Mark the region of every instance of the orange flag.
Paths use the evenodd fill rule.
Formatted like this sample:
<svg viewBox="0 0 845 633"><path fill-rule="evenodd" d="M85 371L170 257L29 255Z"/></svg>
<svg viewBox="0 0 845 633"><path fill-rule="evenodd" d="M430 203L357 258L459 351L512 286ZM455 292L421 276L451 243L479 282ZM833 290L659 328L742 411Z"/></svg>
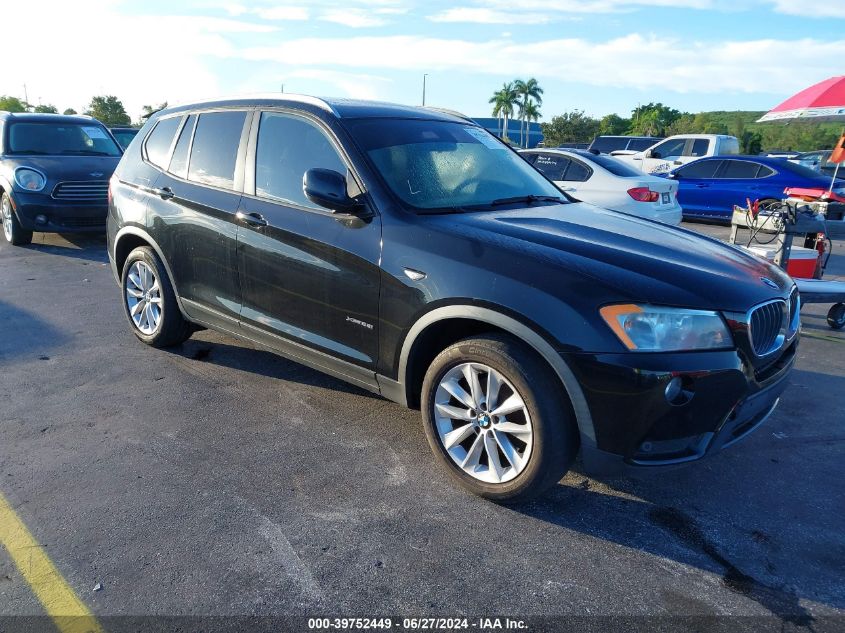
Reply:
<svg viewBox="0 0 845 633"><path fill-rule="evenodd" d="M845 133L839 139L830 156L829 162L834 163L840 163L845 162Z"/></svg>

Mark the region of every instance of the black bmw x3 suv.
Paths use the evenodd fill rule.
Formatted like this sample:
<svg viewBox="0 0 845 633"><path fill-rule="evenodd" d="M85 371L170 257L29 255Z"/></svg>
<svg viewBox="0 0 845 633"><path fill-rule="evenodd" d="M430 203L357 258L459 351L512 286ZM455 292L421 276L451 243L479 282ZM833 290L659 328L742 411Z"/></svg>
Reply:
<svg viewBox="0 0 845 633"><path fill-rule="evenodd" d="M89 117L46 114L0 112L0 219L5 239L13 245L25 245L32 241L33 231L70 233L87 232L104 232L106 223L108 182L119 161L122 151L108 130L98 121Z"/></svg>
<svg viewBox="0 0 845 633"><path fill-rule="evenodd" d="M587 471L656 467L700 459L746 436L774 411L797 353L800 305L795 285L781 270L737 249L688 231L572 201L502 142L472 122L444 112L378 103L280 95L201 102L156 113L131 143L111 181L107 248L131 329L140 340L155 347L180 344L200 325L238 336L408 406L421 408L426 435L435 455L456 480L475 493L501 502L525 499L558 482L580 450Z"/></svg>

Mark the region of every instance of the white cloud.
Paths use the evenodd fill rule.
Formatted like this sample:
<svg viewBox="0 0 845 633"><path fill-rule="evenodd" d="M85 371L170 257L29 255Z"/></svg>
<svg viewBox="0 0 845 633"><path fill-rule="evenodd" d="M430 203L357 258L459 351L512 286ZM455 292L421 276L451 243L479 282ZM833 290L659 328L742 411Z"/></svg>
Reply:
<svg viewBox="0 0 845 633"><path fill-rule="evenodd" d="M366 74L359 74L342 71L338 71L318 69L303 69L290 72L285 76L292 79L300 78L314 80L325 83L332 88L336 88L344 96L352 98L374 100L384 99L383 90L390 82L388 78Z"/></svg>
<svg viewBox="0 0 845 633"><path fill-rule="evenodd" d="M542 24L550 21L550 15L546 13L518 13L480 7L454 7L428 17L432 22L449 22L495 24Z"/></svg>
<svg viewBox="0 0 845 633"><path fill-rule="evenodd" d="M320 15L320 19L326 21L343 25L352 28L360 28L382 26L387 22L384 19L377 17L368 11L360 8L342 8L340 9L328 9L323 11Z"/></svg>
<svg viewBox="0 0 845 633"><path fill-rule="evenodd" d="M840 0L828 0L824 1L810 0L769 0L776 12L803 17L811 17L822 18L826 17L845 18L845 4Z"/></svg>
<svg viewBox="0 0 845 633"><path fill-rule="evenodd" d="M478 0L477 3L489 8L509 11L513 13L519 13L525 11L536 11L566 13L610 13L626 11L647 7L699 9L710 9L715 7L717 0L557 0L553 3L546 0Z"/></svg>
<svg viewBox="0 0 845 633"><path fill-rule="evenodd" d="M288 21L300 21L309 19L309 13L307 8L298 6L274 6L276 7L256 8L250 11L265 20Z"/></svg>
<svg viewBox="0 0 845 633"><path fill-rule="evenodd" d="M274 46L248 48L239 53L246 59L256 61L274 61L292 66L301 65L337 68L378 69L480 73L504 77L534 75L543 82L549 80L626 89L664 89L677 92L706 93L754 92L777 93L799 90L814 81L839 72L838 60L845 56L845 41L824 41L806 38L790 41L789 47L774 39L699 42L661 37L633 34L625 37L599 42L573 38L521 43L506 40L472 41L411 36L359 37L342 39L308 38L287 41Z"/></svg>

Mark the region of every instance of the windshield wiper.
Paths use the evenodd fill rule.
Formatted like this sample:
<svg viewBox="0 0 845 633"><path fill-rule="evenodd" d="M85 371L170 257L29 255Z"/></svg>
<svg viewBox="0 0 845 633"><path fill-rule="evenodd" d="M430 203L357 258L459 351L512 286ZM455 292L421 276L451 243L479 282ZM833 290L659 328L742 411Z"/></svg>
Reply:
<svg viewBox="0 0 845 633"><path fill-rule="evenodd" d="M81 155L104 156L113 156L107 152L92 150L64 150L60 153L65 154Z"/></svg>
<svg viewBox="0 0 845 633"><path fill-rule="evenodd" d="M22 150L18 151L14 151L10 153L13 155L49 155L49 152L40 151L36 150Z"/></svg>
<svg viewBox="0 0 845 633"><path fill-rule="evenodd" d="M489 206L496 206L524 202L530 204L537 202L569 202L561 197L529 194L528 195L496 199L491 202Z"/></svg>

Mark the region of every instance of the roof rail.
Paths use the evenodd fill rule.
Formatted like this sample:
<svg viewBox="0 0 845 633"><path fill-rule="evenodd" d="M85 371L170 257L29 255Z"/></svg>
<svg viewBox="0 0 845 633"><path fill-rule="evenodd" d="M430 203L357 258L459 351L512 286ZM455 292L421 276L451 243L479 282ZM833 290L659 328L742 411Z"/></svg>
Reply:
<svg viewBox="0 0 845 633"><path fill-rule="evenodd" d="M168 110L175 107L195 105L196 104L242 100L260 99L275 100L284 100L297 102L316 106L340 118L340 115L330 103L321 98L308 95L303 95L292 93L285 93L273 92L271 93L250 93L207 98L182 102L168 106Z"/></svg>

